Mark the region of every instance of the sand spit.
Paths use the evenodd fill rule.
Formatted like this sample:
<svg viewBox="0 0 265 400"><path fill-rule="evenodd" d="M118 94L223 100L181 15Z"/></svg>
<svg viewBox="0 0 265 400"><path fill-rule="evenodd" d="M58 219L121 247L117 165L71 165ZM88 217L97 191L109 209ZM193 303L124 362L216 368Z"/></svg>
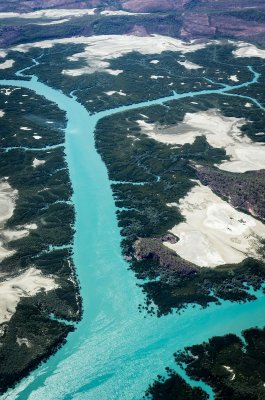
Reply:
<svg viewBox="0 0 265 400"><path fill-rule="evenodd" d="M235 264L240 262L248 257L260 258L259 249L261 247L260 240L265 238L265 225L254 218L238 211L213 193L209 187L200 185L196 185L178 204L172 203L167 206L175 206L179 207L181 214L185 217L186 221L175 226L171 231L175 235L179 237L179 241L174 244L165 241L164 245L173 250L183 258L201 267L209 267L213 268L219 265L228 264Z"/></svg>
<svg viewBox="0 0 265 400"><path fill-rule="evenodd" d="M123 36L125 35L98 35L100 36L84 37L84 36L68 38L47 40L39 42L17 45L11 49L15 51L25 52L34 47L41 48L50 48L57 44L82 44L86 45L84 51L67 58L70 61L78 61L84 59L88 65L78 69L70 69L61 71L65 74L74 76L78 76L82 74L90 74L99 71L103 71L114 74L123 72L119 70L112 70L108 60L117 58L133 51L139 52L143 54L159 54L165 51L172 51L184 54L204 48L208 44L194 41L188 43L178 39L160 35L152 35L144 38L133 35Z"/></svg>
<svg viewBox="0 0 265 400"><path fill-rule="evenodd" d="M197 136L205 136L208 143L215 148L225 148L226 154L230 157L230 161L224 161L216 166L220 169L232 172L242 173L248 171L259 170L265 168L265 159L264 154L265 148L263 144L253 142L247 136L243 134L240 128L247 122L244 118L224 117L219 110L213 109L194 113L186 113L183 122L173 126L164 126L151 124L143 120L137 121L143 132L151 138L166 144L182 146L187 143L193 144Z"/></svg>
<svg viewBox="0 0 265 400"><path fill-rule="evenodd" d="M15 60L10 59L6 60L2 63L0 63L0 69L7 69L12 67L14 63L14 61Z"/></svg>
<svg viewBox="0 0 265 400"><path fill-rule="evenodd" d="M44 290L45 292L56 289L58 286L55 282L54 278L42 275L41 271L35 268L31 267L20 275L10 278L0 283L0 324L9 321L13 314L15 313L17 305L22 297L28 297L33 296L39 292L39 291Z"/></svg>

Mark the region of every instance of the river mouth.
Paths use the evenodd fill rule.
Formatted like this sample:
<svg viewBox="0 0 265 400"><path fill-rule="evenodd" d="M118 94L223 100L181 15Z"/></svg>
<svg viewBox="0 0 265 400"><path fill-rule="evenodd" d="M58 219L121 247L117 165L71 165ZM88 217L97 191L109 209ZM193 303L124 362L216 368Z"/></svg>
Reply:
<svg viewBox="0 0 265 400"><path fill-rule="evenodd" d="M222 306L212 305L203 310L190 307L180 315L167 315L158 319L138 312L138 305L143 302L143 295L140 288L136 286L134 274L127 270L127 265L121 256L120 245L120 234L115 216L116 210L105 166L95 149L94 142L94 131L97 123L100 119L118 112L162 103L180 97L176 94L170 97L128 106L91 115L76 101L41 83L36 78L29 81L18 80L12 81L0 81L1 85L21 86L30 89L43 96L48 100L56 102L61 109L67 112L68 123L65 138L65 151L74 192L73 201L76 211L76 232L74 244L74 260L81 285L81 294L83 299L84 315L75 332L69 335L66 345L15 388L1 398L6 399L93 399L140 399L151 381L167 366L174 367L172 354L177 350L204 341L213 336L229 333L239 334L244 329L254 325L263 326L265 298L259 291L257 301L243 304L222 302ZM200 386L208 392L212 399L212 392L201 382ZM222 95L225 88L213 91ZM252 83L259 76L255 75ZM189 93L185 96L197 95Z"/></svg>

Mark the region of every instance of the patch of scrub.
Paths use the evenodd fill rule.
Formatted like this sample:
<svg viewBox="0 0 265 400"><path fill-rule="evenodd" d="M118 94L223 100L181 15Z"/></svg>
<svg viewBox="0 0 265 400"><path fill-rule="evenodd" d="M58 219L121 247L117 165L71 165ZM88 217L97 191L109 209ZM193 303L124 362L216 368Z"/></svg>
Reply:
<svg viewBox="0 0 265 400"><path fill-rule="evenodd" d="M226 117L221 114L219 110L213 109L194 113L186 113L182 123L172 126L163 126L149 123L142 120L137 121L143 132L151 138L166 144L183 146L185 143L193 144L197 136L205 136L207 141L212 147L225 149L226 153L230 158L229 162L226 160L215 166L220 169L232 172L242 173L247 171L260 170L265 168L264 145L260 143L256 143L242 133L240 128L248 122L244 118Z"/></svg>
<svg viewBox="0 0 265 400"><path fill-rule="evenodd" d="M203 68L203 67L197 64L191 62L187 60L183 61L178 61L179 64L183 66L187 69L191 70Z"/></svg>
<svg viewBox="0 0 265 400"><path fill-rule="evenodd" d="M2 63L0 63L0 69L4 69L11 68L13 66L14 62L15 61L11 59L7 59L9 60L6 60Z"/></svg>
<svg viewBox="0 0 265 400"><path fill-rule="evenodd" d="M261 222L250 216L240 212L235 209L212 192L209 187L198 184L177 204L173 203L167 205L179 208L186 221L175 226L171 231L174 235L178 237L179 241L175 244L167 242L163 244L173 250L184 259L189 261L201 267L214 267L225 264L237 264L249 257L253 257L257 259L261 258L259 251L261 247L261 240L265 240L265 227Z"/></svg>
<svg viewBox="0 0 265 400"><path fill-rule="evenodd" d="M12 316L15 312L20 299L24 297L28 297L36 295L39 291L44 290L45 292L56 289L58 286L55 282L54 278L50 276L44 276L41 271L33 267L32 267L27 270L21 274L0 282L0 324L9 321Z"/></svg>
<svg viewBox="0 0 265 400"><path fill-rule="evenodd" d="M55 39L32 43L22 44L13 47L12 50L16 51L25 52L34 47L41 48L50 48L57 44L83 44L87 45L83 52L78 53L68 57L68 61L76 61L85 60L88 65L82 68L62 70L62 73L67 75L78 76L82 74L90 74L99 71L104 71L116 75L122 72L121 70L114 70L110 68L109 60L117 58L133 51L139 52L142 54L159 54L165 51L170 51L179 52L183 54L204 48L208 44L204 43L197 43L196 41L186 42L170 37L158 35L152 35L144 38L133 35L123 36L125 35L98 35L100 36L84 37L84 36L59 39Z"/></svg>

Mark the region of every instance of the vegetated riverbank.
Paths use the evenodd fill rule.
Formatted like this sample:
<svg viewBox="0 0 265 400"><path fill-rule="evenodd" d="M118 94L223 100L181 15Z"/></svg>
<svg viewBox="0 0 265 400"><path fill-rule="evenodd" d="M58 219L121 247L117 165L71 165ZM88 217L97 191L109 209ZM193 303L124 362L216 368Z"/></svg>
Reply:
<svg viewBox="0 0 265 400"><path fill-rule="evenodd" d="M93 232L94 225L88 228L86 220L81 222L80 218L84 217L88 211L87 204L84 200L85 198L89 198L91 202L91 190L85 189L82 185L83 180L85 176L80 176L80 170L86 171L88 174L87 159L87 154L93 155L91 159L94 161L95 156L93 152L91 154L91 150L88 146L88 139L87 135L88 133L86 128L82 127L82 134L75 128L77 127L76 123L77 123L76 119L72 120L71 118L71 122L68 126L67 130L70 134L69 138L66 138L69 140L68 145L68 151L70 150L69 145L76 149L80 150L80 146L84 146L80 155L80 151L76 151L76 153L68 153L68 164L71 174L72 181L74 186L77 190L74 194L73 198L77 207L77 223L78 228L75 241L75 250L78 249L78 251L75 255L75 260L79 261L84 271L80 271L81 275L83 279L80 281L85 282L87 269L87 265L93 265L97 256L102 252L103 255L110 257L109 263L114 269L114 265L110 262L111 258L110 255L117 250L118 251L119 246L118 244L119 240L119 236L118 232L114 235L117 235L115 240L117 240L114 246L113 237L110 241L110 246L113 246L113 249L108 248L108 252L101 247L95 246L96 253L93 253L88 256L86 249L84 238L84 233L88 234L90 232L93 237L94 234L94 241L95 239L95 232ZM51 360L50 365L47 372L42 374L37 378L31 386L29 381L29 386L23 389L22 388L21 396L27 395L30 396L30 393L34 393L35 389L39 394L43 392L43 383L47 378L51 384L49 387L49 393L45 393L48 399L48 396L53 396L53 391L55 387L54 385L57 379L53 380L52 370L54 373L58 365L61 371L65 371L66 365L62 360L64 357L64 351L58 353L58 358L57 356ZM100 288L97 289L95 294L95 282L102 279L95 270L92 274L95 278L89 287L89 290L92 290L92 285L94 292L92 299L86 294L85 299L85 304L88 308L91 313L91 318L88 322L91 330L91 322L96 314L100 312L102 304L96 306L96 302L98 298L98 289L100 292ZM35 91L38 86L42 93L50 98L51 94L58 100L65 100L59 104L65 107L69 105L73 111L73 100L65 98L63 95L58 93L35 81L36 82L18 82L24 85L28 85L34 89L35 87ZM160 330L160 336L161 338L161 326L164 326L171 336L171 333L176 332L175 327L177 323L178 326L179 322L176 316L172 316L166 320L161 320L161 325L153 321L151 323L148 318L146 328L151 329L155 332L154 327ZM101 390L105 390L104 387L108 386L108 392L112 397L110 386L111 379L108 378L105 383L101 381L102 384L94 386L93 384L85 386L81 389L83 394L89 391L89 396L98 396ZM93 130L95 125L100 117L106 116L111 113L116 111L112 110L103 114L96 116L89 117L89 119L87 120L88 116L84 109L78 107L78 111L75 117L76 118L81 115L85 119L82 121L91 121L90 122L90 129ZM74 333L71 340L71 336L69 337L69 341L65 347L65 351L68 352L70 359L73 357L75 358L79 365L82 365L82 361L80 360L84 358L84 347L82 351L82 357L75 345L75 350L73 354L69 353L71 347L74 343ZM139 359L135 367L134 374L134 384L132 384L131 389L134 393L138 392L144 388L141 386L142 389L140 389L139 382L143 382L139 377L137 366L137 364L140 369ZM118 380L118 375L115 375L116 382L120 387L116 393L119 393L118 398L121 398L121 393L129 395L124 386L124 382L126 382L125 376L122 374ZM95 378L95 362L93 363L94 367L89 371L85 374L79 370L79 377L83 383L88 382L91 378L93 381L93 375ZM104 359L103 354L101 350L98 345L97 336L98 332L93 332L96 334L95 339L95 348L89 339L86 345L86 354L91 355L91 353L88 348L90 346L96 350L97 347L98 352L98 356ZM76 383L77 377L74 373L74 381L71 381L70 386L72 389L68 387L60 389L60 396L64 396L63 393L67 394L70 391L79 389L75 389L80 383ZM111 219L105 226L105 230L110 222L110 226L115 226L114 211L113 205L108 209L106 217ZM93 171L89 168L89 174L94 189L97 187L95 181L98 180L99 176L95 177L94 174L95 168L93 163ZM134 301L132 305L136 311L137 301L139 301L139 293L135 294L133 289L130 286L130 290L134 295L132 297ZM127 313L130 308L126 307L125 308L122 313L119 308L119 312L124 319L124 323L128 317ZM97 169L97 174L99 174L102 179L100 182L104 181L106 178L106 174L105 170L103 171ZM171 339L171 344L167 350L168 356L173 347L174 350L174 346L172 342L172 337L175 344L176 340L173 333ZM81 332L77 333L77 334L80 339L80 334L83 338L84 331L82 331L82 326L84 330L87 325L85 320L83 326L81 322ZM150 362L152 361L151 353L147 352L145 356L145 362L150 358L148 362L151 366ZM102 273L106 267L106 263L108 259L103 257L101 267L103 268ZM122 290L117 288L119 295L124 294L124 289L127 293L128 289L125 284L125 286ZM98 195L99 196L98 201L99 199L103 200L102 196L106 196L104 190L100 193L102 190L102 186ZM95 199L90 204L94 206L97 211L98 207L96 204L101 204ZM140 106L147 106L153 104L147 102L140 105L134 105L133 108L136 108ZM140 320L143 325L143 321L142 317L137 317L137 319L133 319L133 323L137 323L135 322ZM108 301L109 305L107 306L110 307L109 299L113 298L113 288L110 293L111 297L107 296ZM129 276L125 270L122 279L127 280ZM158 349L156 346L153 350L155 355L157 350L160 351L161 348L159 344ZM76 137L77 134L80 141L77 148ZM105 329L107 321L104 321L105 317L103 321L103 329ZM95 165L98 165L99 160L96 155ZM128 346L124 342L125 347L121 347L123 352ZM169 328L169 324L175 329L171 332ZM93 138L90 137L89 141L93 146ZM158 370L160 365L162 365L161 360L159 365L158 363L156 369ZM94 312L89 305L92 304L95 309ZM152 376L152 372L148 371L148 376L151 377ZM105 334L113 333L113 325L112 327L111 332L106 332ZM130 356L127 361L129 369L130 361ZM82 191L78 191L78 186L82 187ZM60 379L67 379L67 377L62 378L61 372L60 374ZM125 108L117 110L119 112L127 109ZM129 352L133 351L133 348L129 347ZM120 361L117 360L116 369L118 366ZM108 370L108 365L106 364L103 366ZM198 327L195 323L196 329L194 325L194 327L197 332ZM138 347L141 343L137 341L134 345L137 343ZM119 279L116 273L117 280L116 284L118 283ZM94 217L90 220L91 216L89 221L95 221ZM213 331L209 328L208 334ZM109 197L110 193L108 188L107 192ZM13 82L13 86L19 83ZM138 385L136 384L136 380L139 380ZM76 162L73 166L73 159ZM58 388L56 384L57 394L58 392ZM241 310L244 306L242 305L237 307L242 307ZM112 362L109 366L113 367ZM119 269L119 274L121 273L121 269ZM224 318L221 323L224 324ZM149 330L147 330L146 333L148 335ZM146 381L146 372L144 375ZM95 300L90 303L91 299ZM163 321L167 321L165 325ZM111 228L110 231L111 233L113 228ZM118 263L122 262L119 259ZM124 263L121 267L124 268ZM112 269L108 272L113 272ZM125 374L129 371L124 371ZM78 157L81 159L77 161ZM231 316L230 314L229 319L230 321ZM120 333L122 336L123 334L121 331ZM119 367L119 374L121 371ZM105 306L108 305L104 302ZM72 370L72 365L70 361L71 367ZM102 289L104 290L104 284ZM118 300L120 303L120 297ZM102 218L103 213L100 217ZM244 323L242 320L241 324ZM156 332L156 337L158 337L157 334ZM102 220L101 224L104 222ZM130 314L130 319L132 316ZM118 317L116 315L115 319ZM123 379L125 381L122 383ZM106 243L103 244L106 246ZM124 357L121 358L124 360ZM62 373L65 375L65 372ZM91 245L93 244L91 241ZM165 99L160 100L162 101ZM158 103L161 101L159 100ZM86 193L87 197L85 195ZM114 259L117 260L117 258ZM127 276L127 278L124 277ZM123 306L124 309L124 303ZM53 383L50 382L53 381Z"/></svg>
<svg viewBox="0 0 265 400"><path fill-rule="evenodd" d="M208 383L214 390L216 400L239 399L245 400L249 399L254 400L260 400L264 398L265 388L264 384L265 376L264 354L265 342L265 329L252 328L243 332L241 337L231 334L221 337L213 337L209 341L202 344L189 347L182 351L177 352L174 356L176 363L184 369L192 379L201 380ZM146 398L152 398L153 400L164 399L170 400L177 399L206 399L208 394L199 392L183 382L173 369L167 368L168 377L166 378L161 376L151 385L146 393Z"/></svg>
<svg viewBox="0 0 265 400"><path fill-rule="evenodd" d="M0 304L1 315L0 342L0 357L1 361L0 376L0 392L2 393L35 368L41 361L45 360L64 344L67 336L74 328L73 323L79 320L81 315L81 303L77 279L74 271L71 249L74 231L74 210L71 202L72 190L62 145L64 138L64 129L66 125L65 113L54 104L28 89L5 85L0 88L1 107L3 111L0 119L1 131L0 165L1 211L0 223L1 246L0 257L1 261ZM61 320L50 319L51 312ZM50 148L45 149L49 142ZM71 322L65 324L65 319Z"/></svg>

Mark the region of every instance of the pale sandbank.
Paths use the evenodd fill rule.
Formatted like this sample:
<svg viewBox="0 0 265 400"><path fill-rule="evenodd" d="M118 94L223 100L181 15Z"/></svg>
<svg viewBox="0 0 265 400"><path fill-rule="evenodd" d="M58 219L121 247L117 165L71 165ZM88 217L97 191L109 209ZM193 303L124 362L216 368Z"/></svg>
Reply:
<svg viewBox="0 0 265 400"><path fill-rule="evenodd" d="M76 69L69 69L61 71L67 75L78 76L84 74L89 74L98 71L103 71L114 74L122 73L118 70L112 70L108 60L114 59L133 51L139 52L142 54L159 54L165 51L172 51L184 54L204 48L207 44L194 41L186 42L178 39L160 35L152 35L144 38L134 35L98 35L100 36L84 37L85 36L47 40L39 42L23 44L17 45L11 49L15 51L25 52L34 47L43 48L50 48L57 44L82 44L86 45L85 50L67 58L70 61L77 61L84 59L89 66Z"/></svg>
<svg viewBox="0 0 265 400"><path fill-rule="evenodd" d="M39 19L43 18L48 19L60 19L64 17L78 17L86 15L94 15L95 13L95 8L91 9L51 9L41 10L30 12L21 13L13 12L0 12L0 19L14 18L31 19Z"/></svg>
<svg viewBox="0 0 265 400"><path fill-rule="evenodd" d="M237 264L249 257L260 259L261 255L259 251L261 247L261 240L265 240L265 226L261 222L250 216L238 211L226 202L213 193L209 187L198 184L177 204L173 203L167 205L171 207L178 207L186 222L178 224L171 229L172 233L179 238L178 242L174 244L165 241L164 245L173 250L184 259L193 263L201 267L208 267L213 268L220 265L227 264Z"/></svg>
<svg viewBox="0 0 265 400"><path fill-rule="evenodd" d="M34 158L32 164L33 167L36 168L38 166L45 164L46 161L44 160L40 160L36 158Z"/></svg>
<svg viewBox="0 0 265 400"><path fill-rule="evenodd" d="M0 69L7 69L12 67L14 63L14 60L10 59L5 60L3 63L0 63Z"/></svg>
<svg viewBox="0 0 265 400"><path fill-rule="evenodd" d="M178 61L179 64L183 66L187 69L191 70L203 68L203 67L199 65L194 63L187 60L183 61Z"/></svg>
<svg viewBox="0 0 265 400"><path fill-rule="evenodd" d="M209 110L192 113L186 113L182 123L172 126L165 126L149 123L143 120L137 121L143 133L147 135L151 138L166 144L182 146L187 143L192 144L198 136L205 136L208 143L215 148L224 148L230 161L225 160L216 166L220 169L232 172L242 173L247 171L260 170L265 168L265 159L264 154L265 148L263 144L254 142L241 132L241 127L247 123L247 120L243 118L227 117L223 116L218 109L210 109Z"/></svg>
<svg viewBox="0 0 265 400"><path fill-rule="evenodd" d="M12 316L15 312L20 299L24 297L28 297L36 295L39 291L44 290L45 292L56 289L58 286L55 282L54 277L50 276L44 276L41 271L33 267L32 267L27 270L19 275L0 282L0 324L9 321Z"/></svg>

